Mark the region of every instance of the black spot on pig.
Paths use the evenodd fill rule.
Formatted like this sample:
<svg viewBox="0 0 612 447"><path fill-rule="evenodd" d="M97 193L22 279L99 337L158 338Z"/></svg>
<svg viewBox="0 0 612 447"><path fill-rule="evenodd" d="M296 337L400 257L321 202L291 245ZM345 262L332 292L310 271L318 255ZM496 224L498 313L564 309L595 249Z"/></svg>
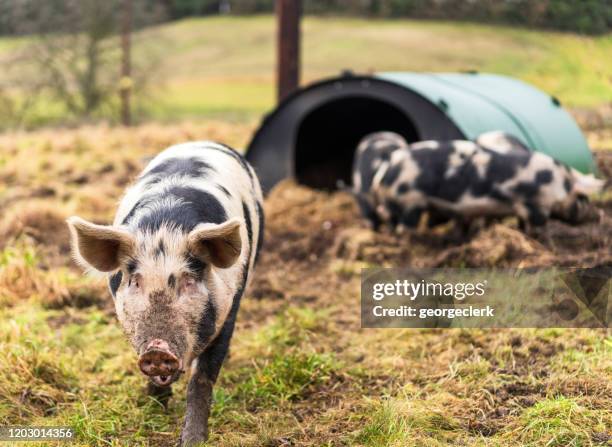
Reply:
<svg viewBox="0 0 612 447"><path fill-rule="evenodd" d="M252 250L253 234L252 222L250 214L250 211L246 203L243 201L242 203L243 213L245 221L247 232L249 251L249 256L246 257L249 258Z"/></svg>
<svg viewBox="0 0 612 447"><path fill-rule="evenodd" d="M400 183L397 189L397 193L401 195L405 194L406 193L410 190L410 186L407 182L404 182Z"/></svg>
<svg viewBox="0 0 612 447"><path fill-rule="evenodd" d="M208 192L193 187L175 186L165 191L166 194L181 200L172 205L160 208L156 207L151 207L149 212L143 215L137 224L139 228L152 232L156 231L165 224L169 224L177 227L182 231L186 233L192 230L200 223L212 223L219 224L227 220L227 215L225 210L217 198ZM139 203L134 207L147 206L143 203ZM153 200L149 197L149 203ZM159 200L164 197L158 197Z"/></svg>
<svg viewBox="0 0 612 447"><path fill-rule="evenodd" d="M118 272L110 276L109 281L109 288L113 297L115 297L117 291L121 284L123 275L121 271L118 271Z"/></svg>
<svg viewBox="0 0 612 447"><path fill-rule="evenodd" d="M536 196L539 190L539 186L533 182L520 182L515 185L513 189L516 194L521 196L525 198L531 198Z"/></svg>
<svg viewBox="0 0 612 447"><path fill-rule="evenodd" d="M155 258L160 258L160 257L165 255L166 251L166 248L163 240L160 240L155 250L154 255Z"/></svg>
<svg viewBox="0 0 612 447"><path fill-rule="evenodd" d="M525 167L529 162L532 154L526 151L505 153L501 153L482 147L480 150L489 155L488 165L485 176L486 181L493 183L501 183L514 177L520 167Z"/></svg>
<svg viewBox="0 0 612 447"><path fill-rule="evenodd" d="M214 301L214 295L210 292L208 302L198 324L197 333L198 341L202 346L208 343L214 335L216 326L216 309Z"/></svg>
<svg viewBox="0 0 612 447"><path fill-rule="evenodd" d="M466 161L456 173L447 179L441 179L441 185L438 197L451 202L457 202L469 189L474 196L482 196L488 193L491 187L490 183L478 179L478 174L476 168L470 161Z"/></svg>
<svg viewBox="0 0 612 447"><path fill-rule="evenodd" d="M265 222L264 213L262 205L259 201L256 201L256 208L259 225L259 231L256 250L255 257L255 263L257 263L264 239L264 230Z"/></svg>
<svg viewBox="0 0 612 447"><path fill-rule="evenodd" d="M402 169L402 165L398 163L390 166L387 170L383 177L381 181L384 186L390 187L397 179Z"/></svg>
<svg viewBox="0 0 612 447"><path fill-rule="evenodd" d="M143 177L143 179L147 179L147 185L155 184L170 176L182 176L194 178L200 178L205 177L208 171L214 171L214 168L199 158L195 157L190 157L188 158L171 158L164 161L147 172Z"/></svg>
<svg viewBox="0 0 612 447"><path fill-rule="evenodd" d="M491 183L485 180L486 181L477 181L472 184L470 190L473 196L478 197L483 197L489 195L491 195L491 191L493 187Z"/></svg>
<svg viewBox="0 0 612 447"><path fill-rule="evenodd" d="M188 253L185 257L186 265L187 263L188 268L198 281L201 281L203 278L204 271L207 265L200 259Z"/></svg>
<svg viewBox="0 0 612 447"><path fill-rule="evenodd" d="M411 155L419 169L419 174L416 179L415 184L416 189L428 195L435 196L440 196L440 187L446 171L450 154L454 151L450 143L441 143L436 149L426 148L411 151Z"/></svg>
<svg viewBox="0 0 612 447"><path fill-rule="evenodd" d="M220 369L227 354L233 332L238 311L241 299L245 289L247 276L247 264L243 264L242 277L240 285L233 298L232 305L228 316L219 334L211 344L198 359L198 370L202 372L213 382L217 379Z"/></svg>
<svg viewBox="0 0 612 447"><path fill-rule="evenodd" d="M542 185L547 184L552 182L553 176L551 171L549 170L541 170L537 172L535 177L535 181L538 185Z"/></svg>
<svg viewBox="0 0 612 447"><path fill-rule="evenodd" d="M572 187L572 185L570 179L566 177L564 180L563 184L564 190L568 193L569 193Z"/></svg>
<svg viewBox="0 0 612 447"><path fill-rule="evenodd" d="M513 189L515 193L522 196L522 197L529 198L535 197L539 192L542 185L552 182L552 172L549 170L541 170L536 173L534 180L530 182L529 181L519 182Z"/></svg>

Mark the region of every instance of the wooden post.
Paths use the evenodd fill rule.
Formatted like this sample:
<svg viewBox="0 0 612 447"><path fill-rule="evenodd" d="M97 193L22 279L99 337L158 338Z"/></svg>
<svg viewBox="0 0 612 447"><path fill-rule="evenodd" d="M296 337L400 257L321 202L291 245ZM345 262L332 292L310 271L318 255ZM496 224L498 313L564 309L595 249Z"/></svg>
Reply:
<svg viewBox="0 0 612 447"><path fill-rule="evenodd" d="M301 0L276 0L277 30L277 99L279 103L288 95L296 89L299 85L300 63L300 30Z"/></svg>
<svg viewBox="0 0 612 447"><path fill-rule="evenodd" d="M131 124L131 112L130 99L133 82L131 78L131 38L132 16L133 12L132 7L132 0L123 0L121 40L122 56L120 87L121 105L121 121L123 125L128 126Z"/></svg>

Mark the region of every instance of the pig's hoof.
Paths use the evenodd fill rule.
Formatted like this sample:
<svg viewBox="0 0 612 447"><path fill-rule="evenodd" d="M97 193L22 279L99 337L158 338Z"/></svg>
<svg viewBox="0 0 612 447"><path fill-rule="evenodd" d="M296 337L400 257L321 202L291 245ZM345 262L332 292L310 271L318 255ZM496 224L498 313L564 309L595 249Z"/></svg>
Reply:
<svg viewBox="0 0 612 447"><path fill-rule="evenodd" d="M208 437L207 430L203 428L195 429L185 427L181 435L181 440L180 447L195 447L207 441Z"/></svg>
<svg viewBox="0 0 612 447"><path fill-rule="evenodd" d="M172 394L172 387L157 387L154 383L148 382L147 385L147 394L152 397L157 401L167 410L168 402Z"/></svg>

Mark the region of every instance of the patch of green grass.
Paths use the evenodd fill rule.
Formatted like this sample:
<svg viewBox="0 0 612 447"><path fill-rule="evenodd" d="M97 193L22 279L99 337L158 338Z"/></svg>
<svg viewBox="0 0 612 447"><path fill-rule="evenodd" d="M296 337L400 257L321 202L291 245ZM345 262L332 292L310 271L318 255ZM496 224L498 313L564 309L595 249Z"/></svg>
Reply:
<svg viewBox="0 0 612 447"><path fill-rule="evenodd" d="M360 445L376 447L389 446L443 445L447 441L454 438L459 427L458 423L451 417L447 415L435 400L431 401L416 399L405 396L397 398L396 397L373 403L365 424L355 437L355 441Z"/></svg>
<svg viewBox="0 0 612 447"><path fill-rule="evenodd" d="M232 348L232 357L236 364L243 364L250 363L253 358L270 358L295 351L308 351L311 346L316 343L316 333L324 330L329 309L315 311L309 308L286 306L279 310L277 316L266 324L251 331L234 341Z"/></svg>
<svg viewBox="0 0 612 447"><path fill-rule="evenodd" d="M34 267L38 259L35 249L31 246L21 243L14 246L9 246L0 251L0 268L8 266L12 262L19 261L23 262L27 267Z"/></svg>
<svg viewBox="0 0 612 447"><path fill-rule="evenodd" d="M307 389L328 380L330 374L334 368L333 359L330 355L297 353L274 356L270 361L263 362L263 364L256 364L246 381L238 384L234 396L248 405L269 405L283 403L299 399Z"/></svg>
<svg viewBox="0 0 612 447"><path fill-rule="evenodd" d="M583 375L589 375L598 370L612 374L612 339L608 338L595 338L595 334L586 333L587 338L582 340L582 345L578 348L573 348L564 350L558 354L553 365L553 369L564 370L570 369L573 373Z"/></svg>
<svg viewBox="0 0 612 447"><path fill-rule="evenodd" d="M263 346L275 348L282 348L296 346L308 341L315 330L321 328L329 310L317 311L308 308L286 307L272 323L260 331L254 340Z"/></svg>
<svg viewBox="0 0 612 447"><path fill-rule="evenodd" d="M136 442L159 436L174 436L173 430L177 428L176 420L183 409L179 402L167 413L154 401L143 394L144 383L136 369L134 355L117 325L111 323L105 315L93 309L62 311L47 311L31 300L11 309L4 309L0 318L0 424L67 425L74 428L77 441L87 445L118 445L116 440L129 438ZM76 319L75 323L68 322L57 329L49 324L58 316Z"/></svg>
<svg viewBox="0 0 612 447"><path fill-rule="evenodd" d="M366 446L377 446L408 445L411 438L409 431L409 424L406 418L397 412L395 408L389 403L385 403L374 412L371 419L363 428L357 436L356 441Z"/></svg>
<svg viewBox="0 0 612 447"><path fill-rule="evenodd" d="M212 408L211 426L222 427L231 432L259 433L254 439L242 437L232 438L223 437L223 445L263 445L270 436L270 442L280 432L287 430L295 423L288 408L307 399L328 383L334 374L341 366L332 354L316 352L313 348L316 344L314 332L322 330L321 317L325 313L306 308L288 307L283 309L268 323L252 331L242 332L234 338L229 361L223 368L218 385L214 390L214 404ZM211 442L215 441L214 435Z"/></svg>
<svg viewBox="0 0 612 447"><path fill-rule="evenodd" d="M276 405L299 399L306 390L327 380L337 365L332 355L315 352L312 348L314 332L322 329L325 312L317 312L307 308L286 307L270 323L238 338L232 348L232 360L237 365L246 365L228 374L223 378L222 382L232 394L219 394L219 401L227 404L239 402L248 406L265 406Z"/></svg>
<svg viewBox="0 0 612 447"><path fill-rule="evenodd" d="M573 399L562 396L554 398L543 400L531 408L525 410L520 419L520 426L517 430L518 438L525 446L549 446L553 447L582 446L590 445L593 433L602 433L610 428L606 426L604 412L591 410L582 406ZM611 422L608 417L607 422Z"/></svg>

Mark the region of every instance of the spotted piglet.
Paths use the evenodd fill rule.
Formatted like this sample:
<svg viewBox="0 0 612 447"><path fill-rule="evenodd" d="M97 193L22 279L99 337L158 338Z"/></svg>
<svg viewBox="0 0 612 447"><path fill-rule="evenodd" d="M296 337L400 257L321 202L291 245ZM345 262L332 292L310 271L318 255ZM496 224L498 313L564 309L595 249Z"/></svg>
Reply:
<svg viewBox="0 0 612 447"><path fill-rule="evenodd" d="M87 269L109 274L109 284L120 324L137 353L139 370L150 380L149 392L165 401L170 393L170 386L185 370L190 370L185 421L181 437L181 446L192 445L207 438L212 389L228 350L241 298L251 277L262 242L264 219L260 186L254 171L241 155L226 146L211 142L196 142L172 146L155 157L129 189L120 203L113 225L98 225L73 216L68 220L74 253L78 262Z"/></svg>
<svg viewBox="0 0 612 447"><path fill-rule="evenodd" d="M408 144L402 136L393 132L386 131L373 133L366 136L362 139L358 145L353 163L352 174L352 188L350 191L356 199L362 214L370 223L376 231L382 222L376 210L377 204L375 191L378 189L378 183L380 179L376 179L375 175L384 166L388 165L391 154L396 151L407 147Z"/></svg>
<svg viewBox="0 0 612 447"><path fill-rule="evenodd" d="M369 193L373 200L378 219L394 226L416 227L423 212L428 210L465 222L481 217L494 217L517 216L524 230L543 225L550 217L574 224L579 223L592 216L592 210L588 205L587 195L598 192L603 187L603 182L568 167L545 154L523 150L503 150L486 148L471 141L426 141L412 144L392 152L387 163L382 163L373 175L373 179Z"/></svg>

